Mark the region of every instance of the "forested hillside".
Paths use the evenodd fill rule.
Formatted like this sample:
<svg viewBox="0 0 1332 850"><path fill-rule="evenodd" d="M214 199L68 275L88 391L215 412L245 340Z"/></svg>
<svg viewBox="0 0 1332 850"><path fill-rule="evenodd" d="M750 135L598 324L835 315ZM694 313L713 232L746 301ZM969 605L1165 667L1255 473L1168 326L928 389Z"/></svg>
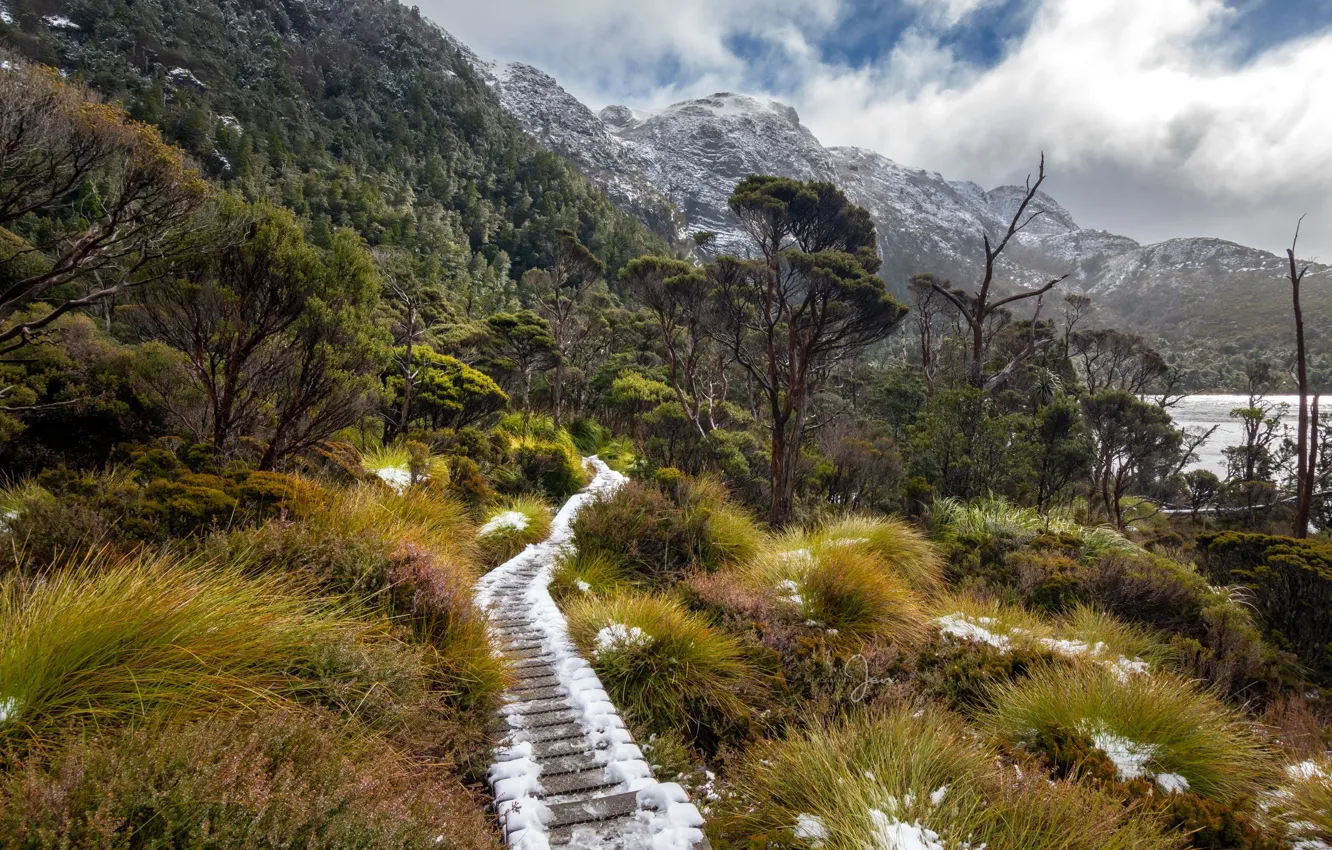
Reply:
<svg viewBox="0 0 1332 850"><path fill-rule="evenodd" d="M9 23L0 25L0 43L29 60L52 65L127 106L132 117L161 127L166 139L196 159L205 175L250 197L282 204L309 221L312 241L326 247L336 227L353 227L373 245L397 245L429 258L431 270L465 304L483 312L504 305L513 292L509 282L549 258L551 230L567 226L615 268L653 242L643 229L622 216L565 161L539 147L509 118L450 41L414 9L382 0L302 2L57 2L6 0Z"/></svg>

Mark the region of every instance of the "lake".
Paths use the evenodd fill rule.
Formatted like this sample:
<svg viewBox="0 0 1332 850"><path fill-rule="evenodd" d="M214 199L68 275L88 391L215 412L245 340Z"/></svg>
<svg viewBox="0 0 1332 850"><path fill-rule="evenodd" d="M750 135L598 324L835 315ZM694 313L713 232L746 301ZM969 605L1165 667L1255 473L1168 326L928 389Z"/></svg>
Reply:
<svg viewBox="0 0 1332 850"><path fill-rule="evenodd" d="M1226 460L1221 451L1226 447L1238 445L1242 440L1242 427L1239 421L1229 416L1231 410L1248 406L1248 397L1243 395L1194 395L1185 399L1170 410L1177 426L1192 429L1206 429L1216 425L1220 426L1210 439L1197 452L1199 460L1190 469L1208 469L1224 480L1227 470ZM1286 403L1289 407L1282 422L1289 426L1293 434L1297 425L1299 397L1294 395L1275 395L1266 397L1270 404Z"/></svg>

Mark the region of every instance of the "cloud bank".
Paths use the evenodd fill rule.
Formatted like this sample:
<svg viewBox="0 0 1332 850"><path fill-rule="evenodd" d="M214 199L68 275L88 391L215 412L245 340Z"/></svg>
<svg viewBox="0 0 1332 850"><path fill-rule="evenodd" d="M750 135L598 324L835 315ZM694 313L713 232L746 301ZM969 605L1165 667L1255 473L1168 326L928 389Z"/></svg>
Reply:
<svg viewBox="0 0 1332 850"><path fill-rule="evenodd" d="M1290 0L730 0L569 0L556 4L532 0L426 0L421 10L483 55L536 64L594 109L612 102L648 109L725 89L765 95L790 103L824 144L870 147L899 162L990 185L1019 180L1045 150L1050 168L1049 190L1086 226L1104 228L1148 242L1179 236L1216 236L1278 252L1288 243L1297 217L1308 212L1302 245L1323 260L1332 259L1332 0L1301 0L1297 20L1281 13Z"/></svg>

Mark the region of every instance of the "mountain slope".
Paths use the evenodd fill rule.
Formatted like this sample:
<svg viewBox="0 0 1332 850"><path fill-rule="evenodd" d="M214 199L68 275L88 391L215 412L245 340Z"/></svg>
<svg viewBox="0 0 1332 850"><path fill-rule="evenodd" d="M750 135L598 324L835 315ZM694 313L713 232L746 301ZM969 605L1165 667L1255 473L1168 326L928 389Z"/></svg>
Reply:
<svg viewBox="0 0 1332 850"><path fill-rule="evenodd" d="M788 105L729 92L689 101L644 116L624 106L606 107L594 123L591 112L549 76L525 65L491 70L503 102L530 133L579 165L597 184L607 188L607 179L632 179L642 193L644 178L686 216L688 229L717 231L719 251L743 250L744 240L725 205L730 189L745 173L758 172L837 182L852 200L870 210L878 227L886 281L901 292L909 275L929 271L968 287L983 271L982 235L1002 233L1023 193L1021 186L1002 186L988 191L973 183L950 181L936 173L904 166L874 152L856 148L825 148ZM1260 351L1278 359L1290 345L1289 285L1283 282L1283 259L1263 251L1209 238L1175 239L1146 247L1127 237L1080 227L1055 199L1042 193L1036 202L1043 215L1016 238L997 273L999 286L1023 287L1069 273L1069 287L1092 296L1101 321L1155 337L1161 346L1201 359L1223 359ZM1308 274L1305 299L1311 325L1332 323L1332 268L1316 264ZM1312 331L1314 349L1332 353L1332 334ZM1199 376L1202 383L1224 380L1215 376Z"/></svg>
<svg viewBox="0 0 1332 850"><path fill-rule="evenodd" d="M80 75L108 98L123 101L135 117L161 126L167 138L193 154L208 176L248 195L264 195L291 207L310 221L317 240L339 225L356 228L373 244L399 244L439 263L439 274L471 299L474 290L513 291L506 279L545 261L552 226L570 227L614 266L648 245L661 245L565 161L541 147L518 126L456 43L417 11L390 0L203 0L186 4L159 0L3 0L9 22L0 20L0 49Z"/></svg>

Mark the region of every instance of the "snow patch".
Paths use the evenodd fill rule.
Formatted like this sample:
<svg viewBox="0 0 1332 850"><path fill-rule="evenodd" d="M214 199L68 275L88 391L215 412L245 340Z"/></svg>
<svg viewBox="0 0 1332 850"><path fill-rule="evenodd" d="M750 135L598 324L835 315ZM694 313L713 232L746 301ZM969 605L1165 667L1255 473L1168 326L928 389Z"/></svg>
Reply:
<svg viewBox="0 0 1332 850"><path fill-rule="evenodd" d="M14 24L14 19L6 7L0 5L0 22L11 25ZM5 62L3 67L8 68L9 63Z"/></svg>
<svg viewBox="0 0 1332 850"><path fill-rule="evenodd" d="M75 30L80 29L79 25L69 18L61 15L52 15L42 17L43 22L50 27L57 29Z"/></svg>
<svg viewBox="0 0 1332 850"><path fill-rule="evenodd" d="M590 593L592 589L590 583L580 579L574 583L581 593Z"/></svg>
<svg viewBox="0 0 1332 850"><path fill-rule="evenodd" d="M412 485L412 477L410 469L405 466L391 466L374 470L374 474L389 485L394 491L400 494Z"/></svg>
<svg viewBox="0 0 1332 850"><path fill-rule="evenodd" d="M947 850L938 834L919 823L909 823L901 821L878 809L871 809L869 813L871 821L871 829L866 846L871 850Z"/></svg>
<svg viewBox="0 0 1332 850"><path fill-rule="evenodd" d="M778 588L782 592L782 599L802 609L805 603L799 585L793 580L788 579L779 583Z"/></svg>
<svg viewBox="0 0 1332 850"><path fill-rule="evenodd" d="M509 510L501 513L493 517L480 528L477 533L478 537L484 537L499 532L521 532L529 526L530 518L521 512Z"/></svg>
<svg viewBox="0 0 1332 850"><path fill-rule="evenodd" d="M1119 779L1123 780L1138 779L1148 774L1147 765L1158 749L1155 745L1141 744L1113 733L1103 727L1098 727L1089 731L1095 746L1104 752L1115 765Z"/></svg>
<svg viewBox="0 0 1332 850"><path fill-rule="evenodd" d="M1154 777L1156 783L1161 790L1168 794L1174 794L1183 793L1189 790L1190 784L1186 778L1181 775L1172 773L1161 773Z"/></svg>
<svg viewBox="0 0 1332 850"><path fill-rule="evenodd" d="M14 696L0 700L0 724L8 721L10 717L16 714L21 706L19 702Z"/></svg>
<svg viewBox="0 0 1332 850"><path fill-rule="evenodd" d="M1287 766L1286 770L1287 776L1291 779L1299 781L1318 778L1326 778L1327 774L1325 770L1317 763L1312 761L1304 761L1298 764Z"/></svg>
<svg viewBox="0 0 1332 850"><path fill-rule="evenodd" d="M208 89L207 85L202 81L191 71L183 67L175 67L168 72L168 76L175 81L190 84L202 89Z"/></svg>
<svg viewBox="0 0 1332 850"><path fill-rule="evenodd" d="M624 624L612 624L601 629L596 636L593 654L596 658L600 658L607 654L623 650L650 646L653 642L653 638L637 626L630 627Z"/></svg>
<svg viewBox="0 0 1332 850"><path fill-rule="evenodd" d="M1011 650L1012 644L1010 637L989 630L997 621L992 617L979 617L972 621L964 613L958 612L937 618L935 621L944 635L964 640L988 644L1005 652Z"/></svg>
<svg viewBox="0 0 1332 850"><path fill-rule="evenodd" d="M793 831L796 838L807 841L815 847L821 846L829 838L829 832L823 819L815 815L803 814L798 815L796 824Z"/></svg>

